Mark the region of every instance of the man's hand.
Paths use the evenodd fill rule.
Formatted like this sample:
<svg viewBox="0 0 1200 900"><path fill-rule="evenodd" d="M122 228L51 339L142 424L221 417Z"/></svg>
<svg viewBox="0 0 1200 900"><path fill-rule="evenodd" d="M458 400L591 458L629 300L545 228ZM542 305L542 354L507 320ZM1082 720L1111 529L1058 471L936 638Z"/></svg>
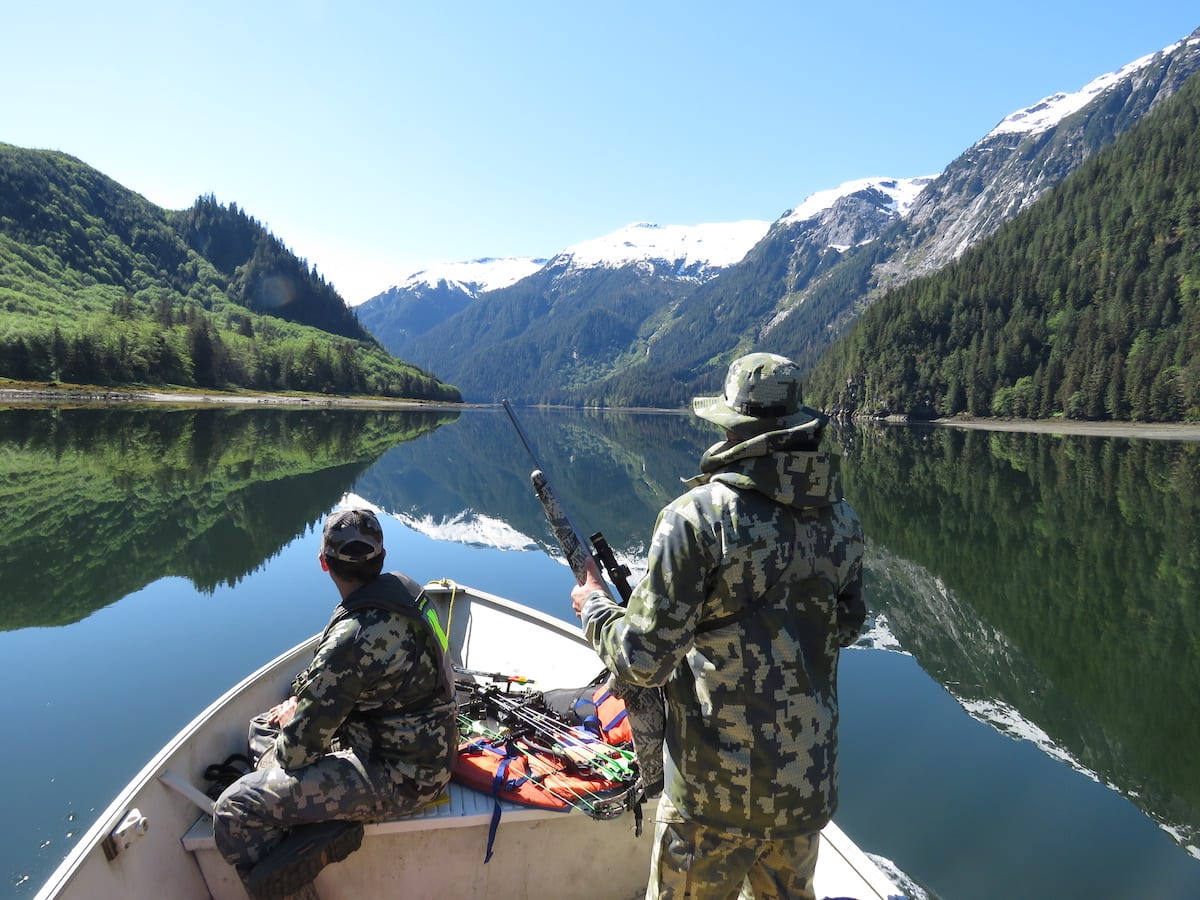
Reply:
<svg viewBox="0 0 1200 900"><path fill-rule="evenodd" d="M594 558L589 555L585 560L585 569L586 577L584 582L575 586L571 591L572 605L576 615L580 616L584 603L591 594L597 591L608 593L607 587L600 578L598 568Z"/></svg>
<svg viewBox="0 0 1200 900"><path fill-rule="evenodd" d="M291 696L285 701L268 710L266 714L266 720L271 723L275 723L282 727L288 724L292 718L297 708L298 700L297 696Z"/></svg>

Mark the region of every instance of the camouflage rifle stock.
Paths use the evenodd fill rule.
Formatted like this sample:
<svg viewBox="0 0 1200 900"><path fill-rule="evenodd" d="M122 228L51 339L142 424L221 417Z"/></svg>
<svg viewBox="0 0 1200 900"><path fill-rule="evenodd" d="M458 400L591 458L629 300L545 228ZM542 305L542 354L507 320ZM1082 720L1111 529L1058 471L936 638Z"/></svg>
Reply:
<svg viewBox="0 0 1200 900"><path fill-rule="evenodd" d="M508 401L502 399L502 404L535 466L530 476L531 482L557 540L578 583L582 584L586 576L585 564L588 556L593 556L616 587L623 601L627 601L632 591L628 578L630 573L628 567L618 563L610 546L601 532L594 533L590 539L593 551L589 552L586 544L551 485L534 450L525 435Z"/></svg>

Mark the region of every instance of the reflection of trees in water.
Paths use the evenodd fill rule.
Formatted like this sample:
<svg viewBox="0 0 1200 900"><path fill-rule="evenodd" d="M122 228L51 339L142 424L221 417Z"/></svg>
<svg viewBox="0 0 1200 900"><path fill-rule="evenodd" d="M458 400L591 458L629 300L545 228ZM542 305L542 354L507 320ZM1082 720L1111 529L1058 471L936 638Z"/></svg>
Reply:
<svg viewBox="0 0 1200 900"><path fill-rule="evenodd" d="M387 448L436 428L456 414L338 410L122 409L13 409L0 412L0 629L73 622L166 575L184 575L205 591L238 581L316 522Z"/></svg>
<svg viewBox="0 0 1200 900"><path fill-rule="evenodd" d="M869 602L886 614L907 649L961 698L1003 701L1042 729L1080 763L1114 784L1161 821L1200 831L1200 773L1193 763L1200 727L1200 444L931 429L892 428L842 433L847 494L864 521L872 552ZM449 414L348 410L0 410L0 628L73 622L165 575L183 575L204 589L235 583L312 526L347 491L354 490L392 511L447 520L471 511L496 518L550 546L553 539L528 481L531 463L501 410L472 410ZM639 560L660 507L682 491L678 478L695 473L699 454L719 436L692 416L520 410L522 424L580 529L603 531L616 549Z"/></svg>
<svg viewBox="0 0 1200 900"><path fill-rule="evenodd" d="M848 493L875 545L875 596L906 648L961 698L1001 700L1038 725L1078 761L1118 787L1160 821L1181 826L1187 843L1196 844L1200 831L1200 772L1193 763L1200 741L1200 473L1200 444L931 429L892 428L858 432L846 466ZM913 580L914 568L928 576Z"/></svg>

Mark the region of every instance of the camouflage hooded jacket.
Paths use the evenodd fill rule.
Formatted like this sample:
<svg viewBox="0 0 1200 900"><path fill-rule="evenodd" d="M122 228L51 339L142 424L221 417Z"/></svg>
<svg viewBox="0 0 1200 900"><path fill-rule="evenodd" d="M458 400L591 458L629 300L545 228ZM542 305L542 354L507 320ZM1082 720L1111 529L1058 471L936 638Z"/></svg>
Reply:
<svg viewBox="0 0 1200 900"><path fill-rule="evenodd" d="M822 453L779 449L793 443L788 432L776 432L739 443L714 445L701 459L702 474L687 482L692 488L660 512L648 554L648 571L623 609L604 593L592 593L581 610L585 632L607 666L620 679L646 686L664 686L667 705L665 745L666 798L660 813L733 833L766 838L793 836L818 830L831 818L837 803L837 667L840 648L854 642L866 615L860 586L864 540L859 520L842 495L837 458Z"/></svg>
<svg viewBox="0 0 1200 900"><path fill-rule="evenodd" d="M276 739L276 753L285 770L308 766L333 750L353 750L360 760L383 763L392 773L430 789L446 785L457 741L456 711L449 665L438 641L416 610L402 615L387 609L414 600L419 587L397 572L381 575L343 600L321 638L311 663L294 681L291 692L298 698L296 713Z"/></svg>

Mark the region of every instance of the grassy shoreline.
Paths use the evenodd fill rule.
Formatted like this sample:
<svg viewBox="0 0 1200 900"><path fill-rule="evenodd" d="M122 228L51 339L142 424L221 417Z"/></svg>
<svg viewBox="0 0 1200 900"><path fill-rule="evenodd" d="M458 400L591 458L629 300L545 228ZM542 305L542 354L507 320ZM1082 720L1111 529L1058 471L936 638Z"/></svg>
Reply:
<svg viewBox="0 0 1200 900"><path fill-rule="evenodd" d="M1156 423L1070 420L1066 419L1036 420L1000 418L993 419L956 417L933 420L930 424L937 426L980 430L1106 437L1119 437L1181 441L1200 441L1200 423Z"/></svg>
<svg viewBox="0 0 1200 900"><path fill-rule="evenodd" d="M418 409L464 409L477 407L471 404L412 399L364 396L208 390L185 388L152 388L106 387L86 385L8 383L0 382L0 404L94 406L140 404L275 406Z"/></svg>
<svg viewBox="0 0 1200 900"><path fill-rule="evenodd" d="M436 409L468 409L489 408L497 404L451 403L413 399L317 394L291 394L160 388L113 388L87 385L37 384L0 381L0 404L39 405L107 405L140 403L190 405L297 406L351 408ZM1099 422L1061 419L1039 420L958 416L922 422L902 419L872 420L871 424L910 426L923 425L981 430L1187 441L1200 441L1200 423ZM687 412L680 410L653 410L657 412Z"/></svg>

